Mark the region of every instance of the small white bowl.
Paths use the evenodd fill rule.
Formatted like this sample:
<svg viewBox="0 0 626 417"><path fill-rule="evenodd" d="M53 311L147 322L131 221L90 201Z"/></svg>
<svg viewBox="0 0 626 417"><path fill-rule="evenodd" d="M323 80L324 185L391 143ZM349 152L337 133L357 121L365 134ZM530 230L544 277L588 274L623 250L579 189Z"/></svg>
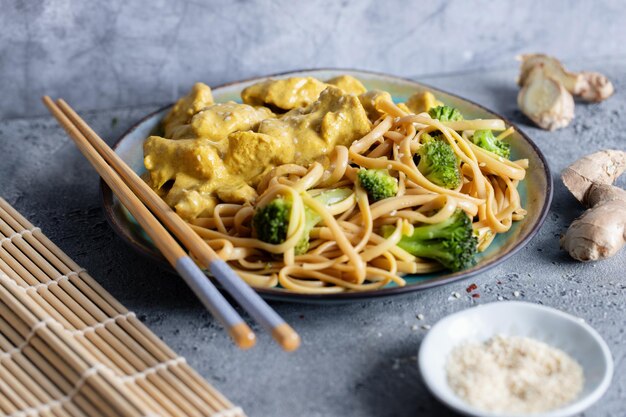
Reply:
<svg viewBox="0 0 626 417"><path fill-rule="evenodd" d="M430 330L420 346L418 362L422 377L431 393L449 407L468 416L487 417L508 417L514 414L506 415L484 411L471 406L455 394L447 382L446 367L447 359L452 349L461 343L469 341L484 341L498 334L517 336L530 337L562 350L579 362L583 369L585 378L583 390L576 399L560 408L544 413L532 414L532 417L565 417L577 414L588 408L604 394L609 386L613 375L613 361L607 344L595 330L581 319L552 308L525 302L508 301L491 303L468 309L448 316L441 320Z"/></svg>

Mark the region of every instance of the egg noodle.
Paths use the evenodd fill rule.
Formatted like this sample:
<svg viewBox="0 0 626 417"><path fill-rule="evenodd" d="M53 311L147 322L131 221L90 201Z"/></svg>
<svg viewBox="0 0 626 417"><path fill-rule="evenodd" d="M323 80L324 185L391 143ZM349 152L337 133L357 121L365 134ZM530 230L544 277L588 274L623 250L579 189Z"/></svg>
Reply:
<svg viewBox="0 0 626 417"><path fill-rule="evenodd" d="M315 161L309 165L285 164L273 167L255 187L258 197L251 203L236 204L219 202L215 207L211 217L198 217L189 221L195 231L252 286L264 288L281 287L292 292L318 294L379 289L393 283L399 286L406 285L402 275L431 273L443 268L435 261L416 257L396 245L404 235L410 235L415 226L443 222L460 209L469 215L478 241L478 251L485 250L497 234L507 232L514 221L521 220L527 212L521 207L517 185L525 176L528 160L509 161L474 144L469 138L476 129L488 129L501 132L497 139L502 139L513 133L513 128L507 128L502 120L465 120L444 122L431 118L427 112L412 114L386 99L378 104L382 116L373 123L371 131L348 146L337 146L330 152L327 165ZM413 158L427 134L439 130L459 160L462 179L457 189L443 188L429 181L418 169ZM256 238L252 225L255 209L264 206L277 197L283 198L291 203L286 239L281 244L270 244ZM397 196L372 202L356 178L359 168L385 169L398 180ZM308 252L296 255L295 247L305 230L305 206L317 213L322 220L311 230ZM338 187L352 190L348 197L332 205L322 204L313 197ZM382 225L394 225L394 231L386 237L379 231Z"/></svg>

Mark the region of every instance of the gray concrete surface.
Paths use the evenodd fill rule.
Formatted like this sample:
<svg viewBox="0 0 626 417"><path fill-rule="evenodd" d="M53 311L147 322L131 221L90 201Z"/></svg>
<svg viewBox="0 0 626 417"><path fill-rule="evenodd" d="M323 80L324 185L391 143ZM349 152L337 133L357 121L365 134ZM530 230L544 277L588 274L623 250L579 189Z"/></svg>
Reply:
<svg viewBox="0 0 626 417"><path fill-rule="evenodd" d="M0 0L0 118L45 114L37 98L43 94L62 95L84 109L100 109L171 101L196 80L202 79L212 85L253 76L312 67L354 67L410 76L507 66L517 53L540 51L560 55L563 59L626 55L624 46L626 3L620 0L529 0L525 1L459 0L414 1L398 0L326 0L304 1L276 0L188 0L178 1L156 0Z"/></svg>
<svg viewBox="0 0 626 417"><path fill-rule="evenodd" d="M596 105L577 105L575 121L566 129L551 134L531 127L516 109L515 69L470 72L444 77L419 77L423 81L474 100L509 117L528 133L545 153L555 176L554 203L545 224L529 245L504 264L474 279L398 298L343 305L318 305L274 304L277 311L299 331L304 341L301 350L291 354L283 353L260 328L258 345L249 352L238 351L177 276L166 273L128 248L107 226L100 207L97 176L50 116L0 122L0 194L41 228L122 302L133 311L204 376L252 416L287 417L376 416L454 416L428 394L416 370L416 352L426 331L420 325L435 323L445 315L483 303L516 298L513 293L519 290L521 300L552 306L581 317L597 329L607 341L615 359L616 375L607 394L584 417L623 417L626 413L626 249L610 260L595 264L576 263L559 249L558 236L582 209L563 187L557 175L568 163L583 155L604 148L626 149L626 58L587 62L587 68L606 72L614 82L618 93L606 102ZM83 113L90 124L111 143L138 118L156 107L147 107ZM474 281L481 298L467 297L465 288ZM460 299L449 299L453 291L463 294ZM423 322L416 319L417 312L425 315ZM626 177L619 183L626 186Z"/></svg>

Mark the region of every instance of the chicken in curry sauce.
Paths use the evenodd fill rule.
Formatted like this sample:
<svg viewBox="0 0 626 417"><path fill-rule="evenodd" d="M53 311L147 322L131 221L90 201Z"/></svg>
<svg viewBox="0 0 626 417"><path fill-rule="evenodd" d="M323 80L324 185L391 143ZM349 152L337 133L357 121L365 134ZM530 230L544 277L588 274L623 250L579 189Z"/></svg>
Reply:
<svg viewBox="0 0 626 417"><path fill-rule="evenodd" d="M338 145L346 146L370 132L373 123L383 113L376 108L380 101L392 99L387 92L368 90L354 77L343 75L324 82L311 77L294 77L283 79L269 79L249 86L241 92L242 102L215 103L209 87L202 83L195 84L189 93L175 104L162 122L162 136L149 136L144 143L144 163L148 173L147 179L150 184L178 214L187 219L211 215L213 208L220 202L241 204L255 201L257 194L255 188L266 174L276 166L290 163L306 165L316 161L327 164L327 155ZM423 112L438 104L430 92L414 94L402 107L416 113Z"/></svg>

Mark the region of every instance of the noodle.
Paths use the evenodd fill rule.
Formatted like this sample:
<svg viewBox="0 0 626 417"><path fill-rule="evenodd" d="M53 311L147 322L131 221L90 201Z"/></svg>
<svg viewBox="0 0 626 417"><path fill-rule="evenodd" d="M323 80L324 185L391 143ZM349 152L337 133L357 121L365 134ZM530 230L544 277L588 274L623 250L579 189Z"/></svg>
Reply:
<svg viewBox="0 0 626 417"><path fill-rule="evenodd" d="M522 220L527 211L522 208L517 186L525 177L528 160L509 161L475 145L469 138L476 129L490 129L500 132L498 140L511 135L515 130L500 120L466 120L442 122L425 113L413 114L387 100L380 100L375 108L382 114L370 131L348 147L338 146L321 162L314 162L308 167L290 163L277 166L268 171L255 187L258 197L253 204L216 204L209 217L191 219L192 228L252 286L267 288L279 286L289 291L311 294L328 294L346 291L362 291L379 289L391 284L402 286L405 282L401 275L430 273L443 269L437 262L416 257L397 246L403 235L411 234L415 226L439 223L448 219L459 209L472 218L479 250L484 251L498 234L507 232L515 221ZM439 130L458 158L462 180L456 189L448 189L432 183L419 171L412 157L423 145L424 135ZM291 203L286 239L280 244L266 243L256 238L252 225L255 210L266 205L276 198L284 198ZM358 168L387 169L398 181L397 196L370 203L367 193L357 181ZM298 254L295 249L306 227L307 209L321 218L310 232L310 240L307 252ZM314 197L338 188L347 188L352 192L340 201L326 207ZM383 225L392 225L395 230L385 238L378 230Z"/></svg>

